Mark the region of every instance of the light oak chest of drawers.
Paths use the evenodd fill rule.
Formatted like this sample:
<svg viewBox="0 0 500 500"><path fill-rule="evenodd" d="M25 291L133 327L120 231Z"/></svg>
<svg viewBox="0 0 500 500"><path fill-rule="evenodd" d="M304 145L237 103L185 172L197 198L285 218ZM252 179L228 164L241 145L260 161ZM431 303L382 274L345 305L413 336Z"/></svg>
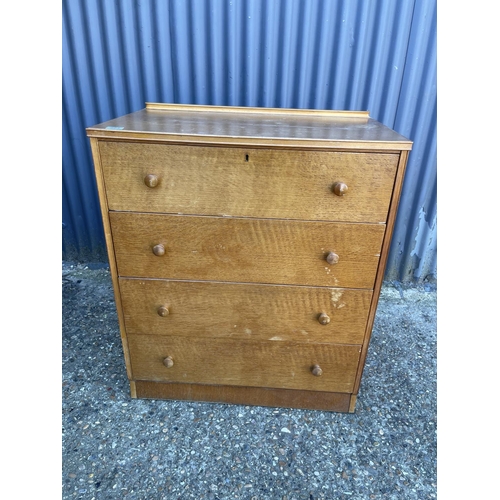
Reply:
<svg viewBox="0 0 500 500"><path fill-rule="evenodd" d="M176 399L354 412L367 353L411 141L370 118L368 113L329 111L177 105L147 103L145 109L87 129L90 138L125 361L133 398Z"/></svg>

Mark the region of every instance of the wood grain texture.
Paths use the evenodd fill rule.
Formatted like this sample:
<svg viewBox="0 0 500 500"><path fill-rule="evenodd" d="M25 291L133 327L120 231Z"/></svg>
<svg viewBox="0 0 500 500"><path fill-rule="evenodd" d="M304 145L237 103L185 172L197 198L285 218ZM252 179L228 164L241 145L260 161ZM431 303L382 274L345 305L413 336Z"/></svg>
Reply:
<svg viewBox="0 0 500 500"><path fill-rule="evenodd" d="M356 403L357 399L357 395L352 394L350 399L348 412L350 413L354 413L355 411Z"/></svg>
<svg viewBox="0 0 500 500"><path fill-rule="evenodd" d="M262 108L262 113L249 112L233 107L225 107L222 113L220 109L210 110L206 105L197 109L193 106L176 105L169 109L145 109L87 128L87 135L93 137L148 141L163 141L187 143L227 145L262 146L300 148L338 148L380 150L394 150L411 149L411 141L382 124L364 115L354 116L349 114L333 115L323 112L299 113L280 109Z"/></svg>
<svg viewBox="0 0 500 500"><path fill-rule="evenodd" d="M94 138L90 138L90 143L93 160L97 186L105 239L111 275L119 326L121 340L127 372L127 376L131 379L131 371L128 344L121 302L120 290L118 282L118 275L115 255L114 252L114 246L108 214L108 208L105 187L100 159L98 140Z"/></svg>
<svg viewBox="0 0 500 500"><path fill-rule="evenodd" d="M307 344L287 342L245 341L213 338L209 339L142 335L128 335L133 379L138 380L165 381L175 382L279 388L352 393L361 347L354 345L328 344ZM320 377L316 377L311 373L312 367L317 364L324 370ZM171 356L174 364L171 368L166 368L162 362L167 356Z"/></svg>
<svg viewBox="0 0 500 500"><path fill-rule="evenodd" d="M157 335L171 335L197 338L222 337L245 340L261 340L361 344L363 340L372 292L367 290L248 284L132 279L119 278L126 329L128 334ZM326 313L330 318L328 325L319 324L318 317L321 313ZM168 303L168 315L161 317L157 311Z"/></svg>
<svg viewBox="0 0 500 500"><path fill-rule="evenodd" d="M350 394L340 393L295 390L248 387L241 387L218 385L209 385L178 383L166 383L138 380L133 383L137 398L197 401L219 403L275 407L284 407L302 409L309 409L348 413L349 409Z"/></svg>
<svg viewBox="0 0 500 500"><path fill-rule="evenodd" d="M398 159L397 154L379 154L307 151L282 151L263 149L218 148L208 147L110 142L102 141L100 147L110 210L211 215L247 216L253 217L385 223ZM337 184L347 184L348 192L341 197L333 193ZM153 188L146 186L145 178L149 176L157 177L159 183Z"/></svg>
<svg viewBox="0 0 500 500"><path fill-rule="evenodd" d="M385 225L379 224L357 224L256 219L221 218L111 212L110 216L119 275L123 276L159 278L291 284L372 289L375 277ZM164 245L166 254L159 258L153 254L152 248L158 244ZM325 257L333 250L340 258L337 264L329 265Z"/></svg>
<svg viewBox="0 0 500 500"><path fill-rule="evenodd" d="M366 121L369 119L369 111L343 110L321 110L315 109L281 108L261 107L239 106L198 105L186 104L145 102L145 110L158 110L171 112L174 111L191 111L195 113L205 112L206 113L214 112L221 113L258 114L268 115L272 113L276 116L323 116L337 118L362 119Z"/></svg>
<svg viewBox="0 0 500 500"><path fill-rule="evenodd" d="M141 397L137 395L136 385L135 381L129 379L130 390L130 394L131 398L135 399L139 397Z"/></svg>
<svg viewBox="0 0 500 500"><path fill-rule="evenodd" d="M194 400L353 412L366 359L411 141L361 112L273 109L148 103L146 109L88 128L94 162L121 335L132 397Z"/></svg>

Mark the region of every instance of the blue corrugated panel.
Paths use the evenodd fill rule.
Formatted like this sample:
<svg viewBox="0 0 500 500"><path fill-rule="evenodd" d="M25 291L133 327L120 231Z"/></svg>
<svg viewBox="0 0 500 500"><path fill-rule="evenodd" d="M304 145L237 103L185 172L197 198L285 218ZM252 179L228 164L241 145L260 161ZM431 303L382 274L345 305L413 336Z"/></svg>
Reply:
<svg viewBox="0 0 500 500"><path fill-rule="evenodd" d="M414 141L413 149L410 155L400 204L400 208L396 222L386 275L388 279L420 281L437 276L436 262L437 250L437 137L436 33L437 15L435 2L416 2L416 3L404 77L395 125L396 130Z"/></svg>
<svg viewBox="0 0 500 500"><path fill-rule="evenodd" d="M376 0L366 1L338 0L152 0L139 2L132 0L63 0L63 258L84 259L103 258L104 241L90 153L85 127L143 108L146 101L201 104L328 109L369 110L371 116L415 141L411 155L387 271L389 279L422 279L435 273L435 167L436 161L435 30L436 0Z"/></svg>

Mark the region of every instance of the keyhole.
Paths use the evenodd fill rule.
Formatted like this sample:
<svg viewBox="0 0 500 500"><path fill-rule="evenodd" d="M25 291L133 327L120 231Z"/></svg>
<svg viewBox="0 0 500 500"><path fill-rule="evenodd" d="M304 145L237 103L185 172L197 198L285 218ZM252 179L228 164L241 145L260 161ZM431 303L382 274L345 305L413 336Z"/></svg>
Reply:
<svg viewBox="0 0 500 500"><path fill-rule="evenodd" d="M249 156L247 153L245 156L245 161L248 162L249 160Z"/></svg>

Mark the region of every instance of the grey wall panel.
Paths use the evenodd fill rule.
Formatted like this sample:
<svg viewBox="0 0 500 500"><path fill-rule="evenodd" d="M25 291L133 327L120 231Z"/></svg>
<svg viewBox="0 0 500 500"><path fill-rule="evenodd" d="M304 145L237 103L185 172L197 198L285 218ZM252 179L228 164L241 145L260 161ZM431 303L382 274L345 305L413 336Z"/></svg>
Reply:
<svg viewBox="0 0 500 500"><path fill-rule="evenodd" d="M372 116L415 141L411 155L387 270L388 279L419 280L435 273L436 183L435 0L162 0L63 0L63 258L85 260L104 257L104 240L90 153L85 127L143 108L146 101L199 104L328 109L368 110Z"/></svg>

